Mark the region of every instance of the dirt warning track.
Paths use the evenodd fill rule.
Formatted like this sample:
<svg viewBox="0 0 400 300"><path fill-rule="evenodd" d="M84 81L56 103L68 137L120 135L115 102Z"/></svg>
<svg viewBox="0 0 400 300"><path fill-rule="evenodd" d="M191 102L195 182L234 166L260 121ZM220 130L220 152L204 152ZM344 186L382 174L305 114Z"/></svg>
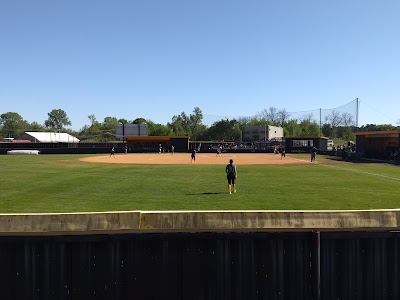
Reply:
<svg viewBox="0 0 400 300"><path fill-rule="evenodd" d="M212 153L196 153L196 164L228 164L230 159L233 159L235 164L242 165L269 164L303 164L308 163L307 161L291 158L290 155L283 158L279 155L275 155L271 153L223 153L219 155ZM137 153L133 154L116 154L110 157L110 154L88 157L80 159L82 161L96 163L127 164L191 164L191 153L176 153L172 155L171 153L154 153L148 154Z"/></svg>

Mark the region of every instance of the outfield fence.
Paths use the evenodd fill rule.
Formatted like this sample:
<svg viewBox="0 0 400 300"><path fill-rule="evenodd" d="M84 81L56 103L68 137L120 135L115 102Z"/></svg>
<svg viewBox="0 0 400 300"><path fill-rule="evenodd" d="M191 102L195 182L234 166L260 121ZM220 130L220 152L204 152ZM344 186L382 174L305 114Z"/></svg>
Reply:
<svg viewBox="0 0 400 300"><path fill-rule="evenodd" d="M388 299L400 299L400 234L396 232L290 232L261 233L170 233L113 235L0 237L0 299L182 299L333 299L365 300Z"/></svg>
<svg viewBox="0 0 400 300"><path fill-rule="evenodd" d="M347 299L351 300L400 299L400 233L398 229L400 214L399 210L379 210L375 211L250 211L122 212L100 213L0 215L0 299L176 299L180 300L193 299L315 299Z"/></svg>

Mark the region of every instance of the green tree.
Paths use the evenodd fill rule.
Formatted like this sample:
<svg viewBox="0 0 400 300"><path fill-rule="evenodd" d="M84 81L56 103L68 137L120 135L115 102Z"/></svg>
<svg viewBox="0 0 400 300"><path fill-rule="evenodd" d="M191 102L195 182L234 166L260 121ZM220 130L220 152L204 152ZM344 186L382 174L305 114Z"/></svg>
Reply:
<svg viewBox="0 0 400 300"><path fill-rule="evenodd" d="M94 114L90 114L88 117L91 123L91 127L92 126L96 123L98 123L96 118Z"/></svg>
<svg viewBox="0 0 400 300"><path fill-rule="evenodd" d="M267 125L267 121L263 118L255 117L251 117L251 119L250 117L246 126L256 126Z"/></svg>
<svg viewBox="0 0 400 300"><path fill-rule="evenodd" d="M91 123L91 125L85 125L81 130L79 134L79 135L87 141L98 142L102 140L102 131L101 126L102 126L97 120L94 114L92 114L88 116L88 117Z"/></svg>
<svg viewBox="0 0 400 300"><path fill-rule="evenodd" d="M197 129L196 136L195 138L200 141L201 140L207 140L207 133L208 129L206 125L202 124L198 125Z"/></svg>
<svg viewBox="0 0 400 300"><path fill-rule="evenodd" d="M128 124L131 123L127 120L123 118L122 119L118 119L118 123L124 124Z"/></svg>
<svg viewBox="0 0 400 300"><path fill-rule="evenodd" d="M304 119L300 122L299 126L300 125L301 132L300 136L320 136L320 128L318 124L316 122L309 119Z"/></svg>
<svg viewBox="0 0 400 300"><path fill-rule="evenodd" d="M28 132L28 130L31 131L44 131L46 130L45 126L41 125L43 124L38 124L40 123L33 121L35 122L30 123L27 129Z"/></svg>
<svg viewBox="0 0 400 300"><path fill-rule="evenodd" d="M118 123L118 119L116 117L112 117L108 116L109 117L105 117L103 122L102 125L102 130L105 131L109 131L115 133L116 127Z"/></svg>
<svg viewBox="0 0 400 300"><path fill-rule="evenodd" d="M48 118L45 122L45 125L47 128L56 129L60 131L65 128L63 127L68 125L72 125L65 111L61 109L54 109L49 113L48 114Z"/></svg>
<svg viewBox="0 0 400 300"><path fill-rule="evenodd" d="M301 136L301 129L297 119L292 119L287 122L285 127L284 128L284 133L285 137L296 137Z"/></svg>
<svg viewBox="0 0 400 300"><path fill-rule="evenodd" d="M248 125L249 123L251 118L249 117L241 117L237 119L237 121L240 127L242 128L246 126L250 126Z"/></svg>
<svg viewBox="0 0 400 300"><path fill-rule="evenodd" d="M326 137L330 137L334 136L331 134L333 133L332 128L330 124L325 123L325 124L322 125L322 135Z"/></svg>
<svg viewBox="0 0 400 300"><path fill-rule="evenodd" d="M172 129L168 127L168 126L152 122L151 120L147 120L146 122L148 127L148 135L151 136L169 136L173 135Z"/></svg>
<svg viewBox="0 0 400 300"><path fill-rule="evenodd" d="M342 126L337 128L337 133L338 137L344 140L349 141L354 141L354 136L352 131L350 127L346 126Z"/></svg>
<svg viewBox="0 0 400 300"><path fill-rule="evenodd" d="M177 136L184 136L188 134L186 133L183 125L183 121L180 115L175 115L172 117L172 121L169 123L167 123L167 126L172 130L174 135Z"/></svg>
<svg viewBox="0 0 400 300"><path fill-rule="evenodd" d="M221 120L213 123L207 131L207 133L208 139L222 141L222 140L227 141L232 141L240 139L241 133L240 124L235 119L231 120L227 119L225 120Z"/></svg>
<svg viewBox="0 0 400 300"><path fill-rule="evenodd" d="M360 127L359 126L359 131L361 132L378 131L395 130L397 130L399 127L394 126L390 124L382 124L378 125L374 124L367 124Z"/></svg>
<svg viewBox="0 0 400 300"><path fill-rule="evenodd" d="M131 124L138 124L147 123L147 120L143 118L137 118L131 122L133 123Z"/></svg>
<svg viewBox="0 0 400 300"><path fill-rule="evenodd" d="M101 129L100 141L103 142L109 142L115 140L115 136L116 128L118 123L118 119L116 117L112 117L108 116L107 117L106 116L101 124L100 131Z"/></svg>
<svg viewBox="0 0 400 300"><path fill-rule="evenodd" d="M190 125L190 120L188 116L187 116L185 112L183 112L179 115L174 115L172 118L172 122L167 124L168 127L172 129L172 130L176 136L186 136L191 134Z"/></svg>
<svg viewBox="0 0 400 300"><path fill-rule="evenodd" d="M203 114L200 108L199 107L195 107L193 111L193 114L190 115L189 118L190 134L194 136L194 140L196 141L199 133L201 133L202 126Z"/></svg>
<svg viewBox="0 0 400 300"><path fill-rule="evenodd" d="M8 112L1 115L0 116L1 133L3 137L16 137L23 133L27 127L28 123L17 113L15 112Z"/></svg>

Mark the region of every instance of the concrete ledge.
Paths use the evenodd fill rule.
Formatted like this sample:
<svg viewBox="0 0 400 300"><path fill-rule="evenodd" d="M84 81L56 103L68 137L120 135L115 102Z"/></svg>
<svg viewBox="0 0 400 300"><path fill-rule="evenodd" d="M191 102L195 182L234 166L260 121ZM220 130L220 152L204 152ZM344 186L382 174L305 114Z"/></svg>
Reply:
<svg viewBox="0 0 400 300"><path fill-rule="evenodd" d="M144 233L157 232L231 232L254 231L308 231L312 230L325 231L400 230L399 223L400 210L318 211L148 211L114 212L50 214L0 214L0 235L57 235L90 234Z"/></svg>
<svg viewBox="0 0 400 300"><path fill-rule="evenodd" d="M78 213L42 214L0 214L0 235L29 234L87 234L111 232L138 231L140 227L140 211L133 211L131 212Z"/></svg>
<svg viewBox="0 0 400 300"><path fill-rule="evenodd" d="M387 210L371 211L364 211L200 211L142 212L141 217L141 230L146 231L227 231L252 231L291 230L363 230L368 229L372 230L393 229L398 229L398 210Z"/></svg>

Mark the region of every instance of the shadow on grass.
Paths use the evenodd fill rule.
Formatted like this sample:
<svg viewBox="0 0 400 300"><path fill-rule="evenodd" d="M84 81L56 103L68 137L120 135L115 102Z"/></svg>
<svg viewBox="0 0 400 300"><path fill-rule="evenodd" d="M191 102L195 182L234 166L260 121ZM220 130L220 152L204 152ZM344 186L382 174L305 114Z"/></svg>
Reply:
<svg viewBox="0 0 400 300"><path fill-rule="evenodd" d="M197 193L185 194L188 195L215 195L222 194L226 194L226 192L205 192L201 193Z"/></svg>

